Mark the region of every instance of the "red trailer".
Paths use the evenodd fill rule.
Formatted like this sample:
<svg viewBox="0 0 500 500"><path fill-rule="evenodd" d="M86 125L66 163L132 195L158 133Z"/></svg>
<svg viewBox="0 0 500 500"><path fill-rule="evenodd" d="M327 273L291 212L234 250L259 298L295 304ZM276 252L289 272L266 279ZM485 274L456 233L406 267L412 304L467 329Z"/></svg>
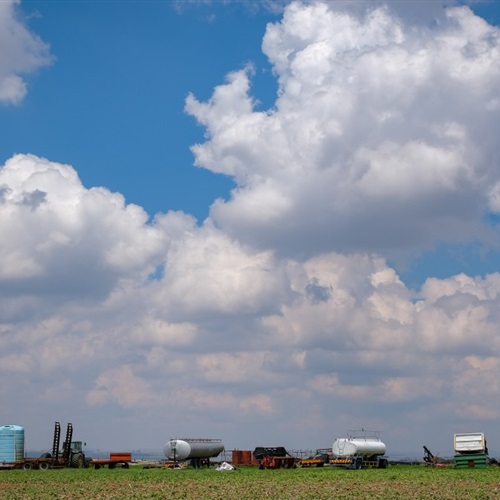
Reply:
<svg viewBox="0 0 500 500"><path fill-rule="evenodd" d="M132 460L132 454L129 452L110 452L110 459L93 459L89 462L96 469L100 468L107 465L109 469L112 469L119 465L124 468L129 468L129 464Z"/></svg>

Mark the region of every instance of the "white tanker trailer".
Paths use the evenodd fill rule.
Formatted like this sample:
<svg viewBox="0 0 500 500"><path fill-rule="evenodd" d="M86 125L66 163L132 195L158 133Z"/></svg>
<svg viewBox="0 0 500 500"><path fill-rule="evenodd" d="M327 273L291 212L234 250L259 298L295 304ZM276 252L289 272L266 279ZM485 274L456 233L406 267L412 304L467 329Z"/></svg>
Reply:
<svg viewBox="0 0 500 500"><path fill-rule="evenodd" d="M224 446L221 439L186 438L181 439L170 439L165 445L163 449L166 458L175 462L189 460L194 467L199 467L202 465L209 465L209 458L218 456L224 450Z"/></svg>
<svg viewBox="0 0 500 500"><path fill-rule="evenodd" d="M383 456L386 451L386 446L380 439L377 432L364 431L355 431L354 434L346 438L338 438L333 442L332 449L332 457L330 461L330 465L339 466L355 469L360 469L364 467L388 468L388 460Z"/></svg>

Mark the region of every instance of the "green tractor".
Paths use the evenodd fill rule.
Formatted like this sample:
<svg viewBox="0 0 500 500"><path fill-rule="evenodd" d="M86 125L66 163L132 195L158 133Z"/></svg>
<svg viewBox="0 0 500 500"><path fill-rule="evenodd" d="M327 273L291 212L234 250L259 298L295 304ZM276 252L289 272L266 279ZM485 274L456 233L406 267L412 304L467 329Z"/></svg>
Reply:
<svg viewBox="0 0 500 500"><path fill-rule="evenodd" d="M70 451L68 459L69 466L73 468L78 468L89 467L90 460L87 460L85 454L82 447L86 445L80 441L72 441L70 445Z"/></svg>
<svg viewBox="0 0 500 500"><path fill-rule="evenodd" d="M55 423L52 457L57 465L67 467L78 468L89 467L90 460L85 455L82 447L86 445L81 441L72 441L73 427L69 422L67 426L66 437L62 447L62 452L59 451L60 437L61 430L59 421Z"/></svg>

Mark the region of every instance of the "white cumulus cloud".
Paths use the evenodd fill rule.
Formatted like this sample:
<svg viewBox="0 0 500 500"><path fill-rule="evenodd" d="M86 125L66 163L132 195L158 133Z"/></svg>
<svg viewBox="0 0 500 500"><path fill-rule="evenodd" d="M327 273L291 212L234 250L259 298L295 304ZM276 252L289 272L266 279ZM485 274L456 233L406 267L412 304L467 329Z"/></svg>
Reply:
<svg viewBox="0 0 500 500"><path fill-rule="evenodd" d="M362 15L336 9L336 3L316 2L306 5L295 1L286 8L282 21L268 25L262 45L280 85L275 108L259 112L250 93L252 70L246 69L233 73L225 84L216 88L211 99L203 104L190 95L185 108L206 128L207 141L193 147L197 166L232 176L237 184L229 201L218 200L211 208L211 217L220 228L242 241L263 248L274 248L285 253L335 251L381 251L428 247L438 240L465 241L486 237L487 229L481 220L486 212L497 208L497 190L490 187L498 183L496 135L500 119L497 103L500 80L500 31L477 16L467 7L450 8L435 27L408 23L386 7L371 8Z"/></svg>
<svg viewBox="0 0 500 500"><path fill-rule="evenodd" d="M23 76L51 63L52 58L48 45L40 39L37 35L30 31L26 23L21 17L17 7L21 0L5 0L0 3L0 49L0 103L17 104L24 98L27 92L27 84Z"/></svg>

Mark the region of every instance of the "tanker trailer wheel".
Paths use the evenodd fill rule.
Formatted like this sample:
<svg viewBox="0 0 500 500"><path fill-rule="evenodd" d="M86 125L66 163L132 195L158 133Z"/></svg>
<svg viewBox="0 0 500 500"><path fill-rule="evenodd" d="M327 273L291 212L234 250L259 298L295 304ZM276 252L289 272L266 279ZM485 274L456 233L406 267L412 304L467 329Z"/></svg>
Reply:
<svg viewBox="0 0 500 500"><path fill-rule="evenodd" d="M25 462L22 467L24 471L25 470L32 470L33 466L34 465L30 462Z"/></svg>
<svg viewBox="0 0 500 500"><path fill-rule="evenodd" d="M360 470L362 467L362 458L358 457L360 458L356 458L355 467L356 470Z"/></svg>
<svg viewBox="0 0 500 500"><path fill-rule="evenodd" d="M49 469L49 463L47 462L41 462L39 465L39 469L44 471Z"/></svg>

